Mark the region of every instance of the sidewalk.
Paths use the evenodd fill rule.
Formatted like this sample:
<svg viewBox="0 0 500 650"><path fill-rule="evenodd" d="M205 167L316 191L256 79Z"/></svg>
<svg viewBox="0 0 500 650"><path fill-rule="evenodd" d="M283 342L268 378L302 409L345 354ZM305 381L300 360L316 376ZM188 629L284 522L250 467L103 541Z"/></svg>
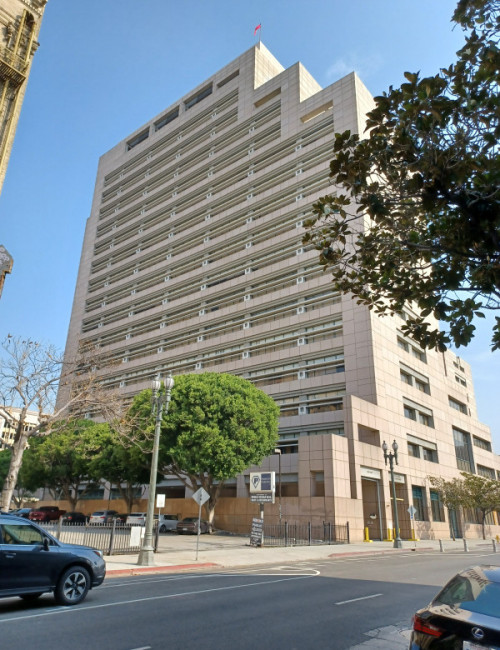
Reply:
<svg viewBox="0 0 500 650"><path fill-rule="evenodd" d="M254 565L284 563L302 561L320 561L325 559L364 555L417 552L440 552L440 540L404 541L402 549L394 549L392 542L378 542L315 546L271 547L258 548L250 546L248 537L217 534L200 536L199 540L198 559L196 559L197 536L168 534L160 536L158 551L155 555L155 567L137 567L138 554L106 556L107 577L173 572L183 570L216 569L246 567ZM444 552L464 552L464 540L443 540L442 547ZM476 540L467 540L469 551L493 549L492 541ZM500 543L496 546L500 553Z"/></svg>

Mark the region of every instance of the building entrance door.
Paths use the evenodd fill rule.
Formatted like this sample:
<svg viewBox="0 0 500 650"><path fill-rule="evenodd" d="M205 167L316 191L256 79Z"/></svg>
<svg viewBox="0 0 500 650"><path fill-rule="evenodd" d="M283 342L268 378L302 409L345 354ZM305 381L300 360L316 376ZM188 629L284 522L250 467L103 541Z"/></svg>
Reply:
<svg viewBox="0 0 500 650"><path fill-rule="evenodd" d="M449 513L449 518L450 534L452 538L461 538L462 534L459 521L456 510L451 509L447 512Z"/></svg>
<svg viewBox="0 0 500 650"><path fill-rule="evenodd" d="M370 540L383 540L383 526L381 506L380 495L380 480L363 477L362 482L363 515L365 529L367 526L369 533Z"/></svg>

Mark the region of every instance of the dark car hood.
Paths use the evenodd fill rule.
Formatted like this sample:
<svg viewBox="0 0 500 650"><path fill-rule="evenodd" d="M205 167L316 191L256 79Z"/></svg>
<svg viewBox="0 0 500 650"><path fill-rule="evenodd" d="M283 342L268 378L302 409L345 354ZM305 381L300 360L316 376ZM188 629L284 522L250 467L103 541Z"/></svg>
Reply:
<svg viewBox="0 0 500 650"><path fill-rule="evenodd" d="M69 551L76 550L81 550L94 551L99 550L94 547L92 547L85 545L68 543L58 542L58 546L62 549L64 550L65 549Z"/></svg>

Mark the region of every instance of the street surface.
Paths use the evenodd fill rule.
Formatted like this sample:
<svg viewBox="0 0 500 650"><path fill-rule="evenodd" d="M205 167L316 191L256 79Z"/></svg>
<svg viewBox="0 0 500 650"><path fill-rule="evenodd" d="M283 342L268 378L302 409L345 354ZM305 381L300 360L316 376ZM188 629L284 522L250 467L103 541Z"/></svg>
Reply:
<svg viewBox="0 0 500 650"><path fill-rule="evenodd" d="M172 650L202 647L207 650L253 650L257 647L284 650L319 648L345 650L363 644L360 648L384 647L377 638L380 628L394 626L396 643L386 648L407 648L407 641L397 631L409 627L411 617L415 610L428 602L446 580L465 566L482 563L500 565L500 556L486 550L467 554L411 553L358 557L347 557L242 568L213 572L184 573L108 579L79 606L68 608L56 607L51 596L44 596L35 604L15 599L0 600L0 636L2 648L49 650L58 649L84 650L105 648L111 650Z"/></svg>

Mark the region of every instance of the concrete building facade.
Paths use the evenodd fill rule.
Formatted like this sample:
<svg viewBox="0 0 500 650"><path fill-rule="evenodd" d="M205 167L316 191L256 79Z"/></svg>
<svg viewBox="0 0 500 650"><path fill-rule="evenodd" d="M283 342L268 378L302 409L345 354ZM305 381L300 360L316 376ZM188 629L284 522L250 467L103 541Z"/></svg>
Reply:
<svg viewBox="0 0 500 650"><path fill-rule="evenodd" d="M212 371L233 373L249 379L275 399L281 410L279 448L282 454L265 460L262 467L277 470L281 460L281 489L287 517L350 523L353 538L361 539L367 527L372 538L384 538L393 527L389 475L381 449L382 441L398 442L397 496L402 536L412 536L408 506L416 507L415 534L433 536L463 526L445 512L427 476L454 477L462 468L499 479L500 459L492 452L490 430L478 421L470 368L452 353L425 352L400 332L404 316L380 319L363 306L332 291L330 278L318 264L318 252L303 245L303 224L317 198L331 191L329 170L334 132L363 132L365 114L373 104L369 92L354 73L323 89L299 62L286 70L260 42L122 141L100 159L91 214L87 224L65 355L73 358L80 345L96 345L118 363L102 374L102 381L129 399L148 386L156 374ZM219 518L228 526L237 517L255 514L255 504L248 505L248 476L241 476L227 486ZM183 487L169 480L161 489L169 496L185 497Z"/></svg>
<svg viewBox="0 0 500 650"><path fill-rule="evenodd" d="M21 409L17 407L0 407L0 449L8 449L12 447L15 441L16 427L20 417ZM36 411L27 411L24 421L24 431L28 432L36 428L40 421L40 414Z"/></svg>

